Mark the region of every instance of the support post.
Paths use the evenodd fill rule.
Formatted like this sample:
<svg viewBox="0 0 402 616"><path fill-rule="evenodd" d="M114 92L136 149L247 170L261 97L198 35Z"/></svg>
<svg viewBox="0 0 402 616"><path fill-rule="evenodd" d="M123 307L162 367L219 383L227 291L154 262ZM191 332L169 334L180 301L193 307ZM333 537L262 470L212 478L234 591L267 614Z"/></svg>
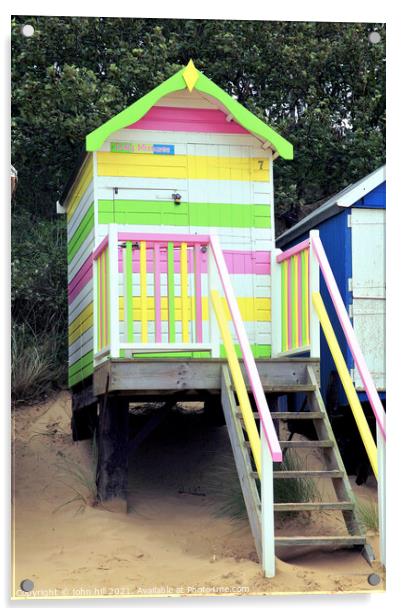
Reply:
<svg viewBox="0 0 402 616"><path fill-rule="evenodd" d="M113 224L110 224L108 229L109 241L108 247L109 253L109 268L108 266L109 276L108 284L109 292L109 298L106 299L109 301L110 329L110 354L111 358L119 358L119 349L120 345L119 334L119 282L118 259L118 245L117 226Z"/></svg>
<svg viewBox="0 0 402 616"><path fill-rule="evenodd" d="M128 472L129 417L128 406L128 399L116 396L111 396L106 393L101 400L98 421L97 440L98 454L96 480L98 498L105 507L114 511L127 512Z"/></svg>
<svg viewBox="0 0 402 616"><path fill-rule="evenodd" d="M283 252L279 249L274 249L271 254L271 295L272 317L272 349L271 353L272 357L277 356L282 350L282 305L281 282L281 264L277 263L276 257Z"/></svg>
<svg viewBox="0 0 402 616"><path fill-rule="evenodd" d="M264 575L269 578L275 576L275 539L274 516L273 472L273 463L266 436L263 429L261 429L261 465L262 469L261 480L261 504L262 544L262 563Z"/></svg>
<svg viewBox="0 0 402 616"><path fill-rule="evenodd" d="M378 472L378 506L379 526L380 548L380 559L383 566L386 566L386 450L385 441L378 423L376 424L377 438Z"/></svg>
<svg viewBox="0 0 402 616"><path fill-rule="evenodd" d="M212 249L210 245L208 247L208 314L209 332L211 348L211 356L218 358L220 355L220 332L212 301L212 296L211 292L214 290L221 292L221 285Z"/></svg>
<svg viewBox="0 0 402 616"><path fill-rule="evenodd" d="M315 237L319 237L319 230L311 230L309 234L310 239L309 260L309 312L310 334L310 356L314 358L320 358L320 324L318 316L314 308L312 298L314 292L319 292L320 288L320 269L318 261L315 256L312 245L312 239Z"/></svg>

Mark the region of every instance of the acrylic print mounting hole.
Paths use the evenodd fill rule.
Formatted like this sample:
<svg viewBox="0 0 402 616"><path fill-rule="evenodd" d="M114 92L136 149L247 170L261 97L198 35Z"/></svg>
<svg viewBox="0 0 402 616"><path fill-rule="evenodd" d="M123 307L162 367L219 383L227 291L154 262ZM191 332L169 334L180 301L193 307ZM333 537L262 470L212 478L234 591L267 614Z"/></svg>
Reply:
<svg viewBox="0 0 402 616"><path fill-rule="evenodd" d="M35 32L35 31L34 27L30 24L24 24L21 28L21 33L24 37L29 38L33 36Z"/></svg>

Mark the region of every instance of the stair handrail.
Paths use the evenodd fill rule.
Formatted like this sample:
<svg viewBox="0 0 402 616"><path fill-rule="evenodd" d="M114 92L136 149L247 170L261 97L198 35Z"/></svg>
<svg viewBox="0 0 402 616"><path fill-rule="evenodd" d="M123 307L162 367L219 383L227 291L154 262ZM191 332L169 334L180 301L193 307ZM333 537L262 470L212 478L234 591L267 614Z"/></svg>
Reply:
<svg viewBox="0 0 402 616"><path fill-rule="evenodd" d="M251 406L249 397L234 345L232 337L225 315L223 303L220 295L217 290L211 290L211 298L227 357L232 381L236 392L240 408L254 461L259 478L261 479L261 442Z"/></svg>
<svg viewBox="0 0 402 616"><path fill-rule="evenodd" d="M275 428L270 413L264 391L242 318L240 312L224 256L220 244L218 237L215 235L210 235L210 244L217 269L222 285L242 353L246 371L257 408L262 426L273 462L281 462L283 458L281 449Z"/></svg>
<svg viewBox="0 0 402 616"><path fill-rule="evenodd" d="M367 396L376 419L377 424L385 441L386 440L385 419L385 413L372 377L368 368L355 332L349 318L336 281L319 235L311 235L311 245L318 262L335 310L349 347L363 383Z"/></svg>

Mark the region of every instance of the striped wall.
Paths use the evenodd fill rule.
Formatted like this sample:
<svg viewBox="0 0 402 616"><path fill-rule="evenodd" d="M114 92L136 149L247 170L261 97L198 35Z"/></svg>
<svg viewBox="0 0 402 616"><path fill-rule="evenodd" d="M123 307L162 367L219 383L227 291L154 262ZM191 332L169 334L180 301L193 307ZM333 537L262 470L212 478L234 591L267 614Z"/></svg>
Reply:
<svg viewBox="0 0 402 616"><path fill-rule="evenodd" d="M91 256L94 244L95 234L94 224L95 220L94 188L93 175L93 158L91 154L86 160L66 200L67 218L68 223L67 236L68 241L67 252L68 274L69 328L68 334L69 340L69 386L74 385L93 373L93 301L92 260Z"/></svg>
<svg viewBox="0 0 402 616"><path fill-rule="evenodd" d="M240 127L228 122L224 113L212 101L198 95L191 98L191 104L186 108L185 102L190 96L182 95L163 99L137 123L117 132L105 142L97 156L97 187L99 220L98 241L107 233L107 225L113 222L126 225L125 230L134 232L218 234L251 342L258 356L270 354L271 338L270 286L270 257L273 241L271 212L273 199L269 152L262 150L258 141ZM133 341L141 343L141 322L139 273L140 269L139 250L133 250ZM111 151L111 143L166 144L174 146L175 153L162 155ZM146 259L148 276L147 337L149 341L155 340L155 325L153 321L153 256L148 250ZM168 341L167 300L167 257L162 253L161 263L162 305L161 342ZM208 340L208 311L207 258L204 254L201 262L203 306L203 339ZM175 249L175 297L177 322L176 341L183 342L183 333L180 328L180 251ZM127 328L123 307L123 262L120 254L120 339L127 342ZM181 194L181 204L174 204L172 193ZM188 260L188 273L192 275L193 259ZM194 327L194 321L188 313L188 327ZM187 332L184 339L194 339L194 332ZM194 291L189 287L189 296ZM189 310L194 309L190 301Z"/></svg>
<svg viewBox="0 0 402 616"><path fill-rule="evenodd" d="M270 150L263 150L259 141L231 119L219 103L209 96L198 92L179 91L164 97L138 122L118 131L108 138L96 154L87 158L67 199L68 240L69 362L69 385L74 385L93 372L93 311L92 250L106 234L110 223L124 225L124 231L150 233L218 234L254 354L258 357L268 357L271 351L271 291L270 258L273 242L273 190L271 172ZM141 319L145 315L139 304L141 295L139 251L132 250L133 323L131 335L136 342L141 340ZM174 146L174 154L125 153L113 151L112 143L161 144ZM145 258L147 273L147 301L148 337L151 341L155 335L155 325L152 316L154 298L152 289L153 263L151 254L147 251ZM202 314L202 337L208 339L208 301L207 256L201 255ZM161 341L168 339L168 321L164 319L166 315L167 263L161 254ZM119 252L119 312L121 341L127 341L127 328L124 312L124 279L123 254ZM175 313L181 317L180 255L174 251L174 267ZM193 301L189 301L187 309L188 327L194 327L190 312L194 309ZM190 297L193 261L188 262L189 292ZM176 339L180 343L184 337L178 320ZM177 205L172 198L172 193L180 193L181 199Z"/></svg>

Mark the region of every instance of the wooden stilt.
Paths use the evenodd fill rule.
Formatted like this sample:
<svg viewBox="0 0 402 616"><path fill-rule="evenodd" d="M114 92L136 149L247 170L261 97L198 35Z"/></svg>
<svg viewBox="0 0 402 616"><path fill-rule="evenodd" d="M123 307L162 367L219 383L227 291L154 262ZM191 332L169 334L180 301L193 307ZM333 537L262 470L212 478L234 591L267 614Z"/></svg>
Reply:
<svg viewBox="0 0 402 616"><path fill-rule="evenodd" d="M97 488L99 500L103 503L107 503L107 508L114 511L127 512L128 458L129 428L128 398L104 395L101 401L97 435L98 454L97 473Z"/></svg>

